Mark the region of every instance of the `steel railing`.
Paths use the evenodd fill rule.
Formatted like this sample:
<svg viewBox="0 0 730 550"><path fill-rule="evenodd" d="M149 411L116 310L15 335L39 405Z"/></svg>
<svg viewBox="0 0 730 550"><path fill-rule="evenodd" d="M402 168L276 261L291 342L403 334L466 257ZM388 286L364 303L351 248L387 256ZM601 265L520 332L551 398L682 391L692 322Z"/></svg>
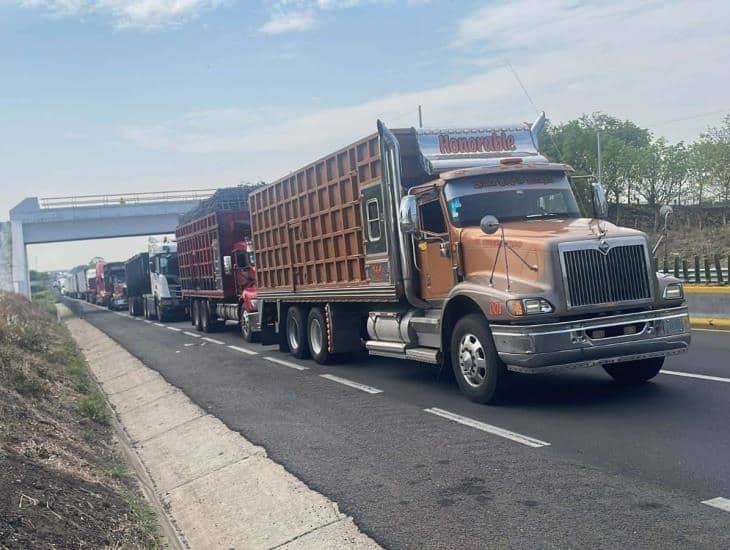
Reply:
<svg viewBox="0 0 730 550"><path fill-rule="evenodd" d="M195 190L179 190L155 192L148 192L94 195L82 195L66 197L48 197L39 199L39 205L41 209L86 207L91 206L115 206L131 204L140 204L162 202L200 201L209 198L215 193L216 189L197 189Z"/></svg>

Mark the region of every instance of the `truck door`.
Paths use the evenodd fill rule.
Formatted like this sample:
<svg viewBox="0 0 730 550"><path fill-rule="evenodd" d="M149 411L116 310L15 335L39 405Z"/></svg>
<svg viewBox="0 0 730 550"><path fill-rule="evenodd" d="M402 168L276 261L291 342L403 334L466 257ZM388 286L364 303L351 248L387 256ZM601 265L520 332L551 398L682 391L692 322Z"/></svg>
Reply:
<svg viewBox="0 0 730 550"><path fill-rule="evenodd" d="M417 240L416 247L416 255L420 277L421 298L428 301L439 300L446 296L455 283L455 277L452 260L450 253L450 240L443 210L436 192L427 192L419 197L419 205L421 228L421 234Z"/></svg>

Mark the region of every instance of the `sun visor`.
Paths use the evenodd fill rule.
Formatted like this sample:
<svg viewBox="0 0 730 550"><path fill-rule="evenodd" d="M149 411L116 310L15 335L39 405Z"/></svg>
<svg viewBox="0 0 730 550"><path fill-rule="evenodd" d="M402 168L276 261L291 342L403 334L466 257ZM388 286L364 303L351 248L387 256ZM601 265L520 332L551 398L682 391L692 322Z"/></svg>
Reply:
<svg viewBox="0 0 730 550"><path fill-rule="evenodd" d="M422 164L425 171L430 174L436 174L443 171L480 166L487 159L510 157L526 157L539 155L537 137L544 124L545 116L543 112L534 123L515 126L451 129L416 129L416 136Z"/></svg>

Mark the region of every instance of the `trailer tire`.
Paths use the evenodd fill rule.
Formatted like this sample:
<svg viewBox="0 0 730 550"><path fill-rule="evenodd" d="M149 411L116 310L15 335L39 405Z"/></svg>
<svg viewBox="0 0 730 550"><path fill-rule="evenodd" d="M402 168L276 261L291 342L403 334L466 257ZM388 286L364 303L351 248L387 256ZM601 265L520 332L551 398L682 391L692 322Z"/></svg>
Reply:
<svg viewBox="0 0 730 550"><path fill-rule="evenodd" d="M192 314L193 319L193 323L197 331L202 331L201 312L201 300L193 300L192 304L193 316Z"/></svg>
<svg viewBox="0 0 730 550"><path fill-rule="evenodd" d="M213 320L210 308L210 302L207 300L203 300L199 302L200 306L199 305L200 319L201 329L204 333L208 333L213 332L217 325L217 323Z"/></svg>
<svg viewBox="0 0 730 550"><path fill-rule="evenodd" d="M644 383L658 375L662 368L664 363L664 357L655 357L646 359L613 364L607 365L603 365L604 370L619 384L627 385Z"/></svg>
<svg viewBox="0 0 730 550"><path fill-rule="evenodd" d="M505 365L498 356L492 335L485 318L479 314L470 314L465 316L455 324L451 339L450 354L453 371L462 393L474 402L495 404L504 397L509 374Z"/></svg>
<svg viewBox="0 0 730 550"><path fill-rule="evenodd" d="M159 303L156 306L156 315L159 322L163 323L168 321L169 320L167 315L163 311Z"/></svg>
<svg viewBox="0 0 730 550"><path fill-rule="evenodd" d="M328 328L323 309L319 307L313 307L310 311L307 317L307 336L309 351L312 358L318 363L323 365L331 362L333 358L328 349Z"/></svg>
<svg viewBox="0 0 730 550"><path fill-rule="evenodd" d="M299 359L305 359L309 357L309 351L307 335L307 326L306 313L303 307L299 306L290 306L287 311L286 320L286 339L290 353Z"/></svg>

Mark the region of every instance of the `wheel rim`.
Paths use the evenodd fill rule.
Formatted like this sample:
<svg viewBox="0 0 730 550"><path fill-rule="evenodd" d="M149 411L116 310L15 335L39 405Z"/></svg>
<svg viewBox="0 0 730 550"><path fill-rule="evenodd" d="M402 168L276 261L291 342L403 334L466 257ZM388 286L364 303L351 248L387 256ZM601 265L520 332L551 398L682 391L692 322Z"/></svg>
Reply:
<svg viewBox="0 0 730 550"><path fill-rule="evenodd" d="M316 318L313 318L310 323L309 337L312 351L314 355L318 355L321 353L323 346L323 335L322 326L320 320Z"/></svg>
<svg viewBox="0 0 730 550"><path fill-rule="evenodd" d="M289 346L291 350L295 350L299 348L298 332L299 328L298 321L294 316L290 316L287 322L287 334L288 338Z"/></svg>
<svg viewBox="0 0 730 550"><path fill-rule="evenodd" d="M477 337L471 333L467 333L461 338L459 346L459 364L462 375L467 384L473 387L480 387L484 382L487 375L487 367L484 349L481 343Z"/></svg>

